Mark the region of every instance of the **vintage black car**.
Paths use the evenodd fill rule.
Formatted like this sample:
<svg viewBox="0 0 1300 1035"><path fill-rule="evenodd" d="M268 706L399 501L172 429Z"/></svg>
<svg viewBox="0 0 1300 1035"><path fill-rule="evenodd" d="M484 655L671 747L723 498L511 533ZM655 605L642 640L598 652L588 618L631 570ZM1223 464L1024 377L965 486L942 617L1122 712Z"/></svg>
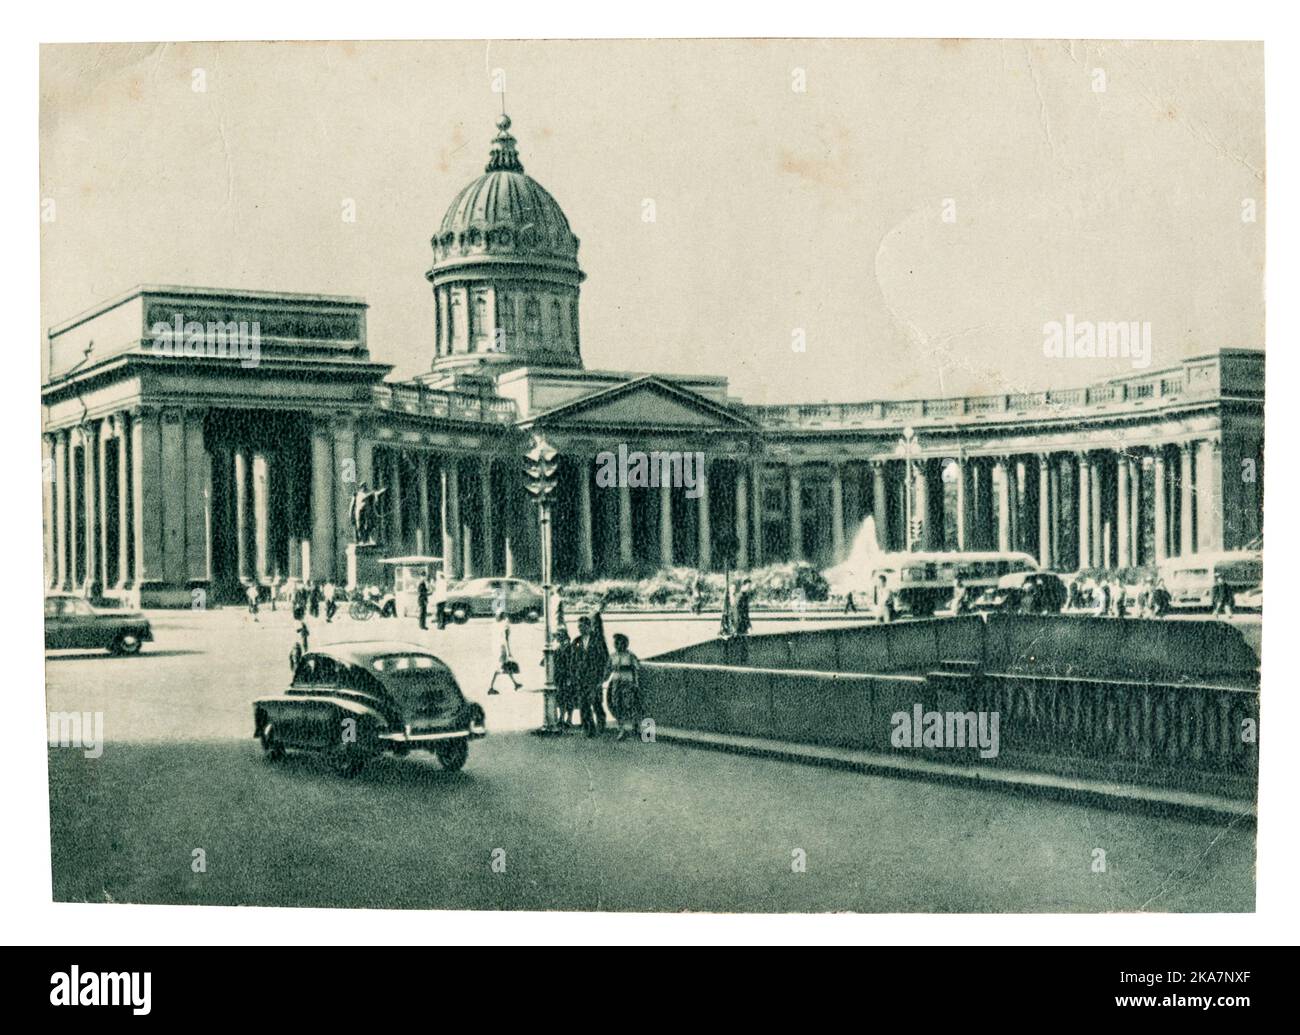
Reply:
<svg viewBox="0 0 1300 1035"><path fill-rule="evenodd" d="M260 698L254 702L254 736L260 740L266 757L277 761L288 748L320 752L334 769L344 775L356 775L368 760L386 751L402 756L414 748L435 752L443 768L456 771L466 763L470 741L487 735L483 707L465 699L449 667L419 645L394 641L368 641L332 645L306 653L299 661L291 685L283 694Z"/></svg>
<svg viewBox="0 0 1300 1035"><path fill-rule="evenodd" d="M139 652L143 643L154 640L150 622L139 612L94 607L83 597L68 593L56 593L45 596L45 615L44 636L46 649L102 649L118 655L133 655Z"/></svg>

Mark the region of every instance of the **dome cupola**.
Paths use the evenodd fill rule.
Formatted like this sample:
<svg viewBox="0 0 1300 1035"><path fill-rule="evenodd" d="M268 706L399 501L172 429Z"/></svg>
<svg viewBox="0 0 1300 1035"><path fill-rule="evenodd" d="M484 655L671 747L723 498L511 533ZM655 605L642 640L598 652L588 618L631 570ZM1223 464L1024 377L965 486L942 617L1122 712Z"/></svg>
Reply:
<svg viewBox="0 0 1300 1035"><path fill-rule="evenodd" d="M435 369L501 364L581 367L578 325L579 286L584 278L576 257L579 243L557 201L523 169L508 115L501 115L484 173L464 187L451 203L432 242L434 263L426 274L435 295Z"/></svg>

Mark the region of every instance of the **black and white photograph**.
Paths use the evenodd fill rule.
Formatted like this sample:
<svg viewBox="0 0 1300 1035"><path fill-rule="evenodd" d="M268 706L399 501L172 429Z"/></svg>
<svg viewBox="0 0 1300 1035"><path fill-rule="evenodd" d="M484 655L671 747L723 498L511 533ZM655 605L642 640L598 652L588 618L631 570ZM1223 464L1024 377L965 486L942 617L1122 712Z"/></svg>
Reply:
<svg viewBox="0 0 1300 1035"><path fill-rule="evenodd" d="M264 915L289 940L314 911L370 915L436 940L440 915L777 918L1087 916L1111 923L1258 913L1266 482L1285 482L1281 442L1265 455L1266 45L1256 39L765 36L577 38L51 42L39 45L39 344L39 429L30 379L14 385L17 436L40 447L39 545L35 471L25 466L8 506L32 518L6 544L33 572L10 586L16 611L35 613L35 566L41 567L44 686L10 687L44 712L43 767L9 779L48 791L48 885L34 897L112 927L146 907L183 907L182 918ZM95 1005L94 974L51 976L53 1005ZM1291 592L1270 578L1270 608Z"/></svg>

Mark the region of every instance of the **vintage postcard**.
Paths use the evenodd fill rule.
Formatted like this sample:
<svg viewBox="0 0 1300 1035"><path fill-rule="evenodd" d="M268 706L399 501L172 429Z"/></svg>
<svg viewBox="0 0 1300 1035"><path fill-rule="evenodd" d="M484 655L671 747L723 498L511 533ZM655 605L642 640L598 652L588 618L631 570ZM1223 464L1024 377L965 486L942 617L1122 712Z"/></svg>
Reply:
<svg viewBox="0 0 1300 1035"><path fill-rule="evenodd" d="M1265 159L1262 43L1050 40L661 40L47 44L40 55L41 410L45 661L53 899L73 903L680 913L1246 913L1254 911L1263 568Z"/></svg>

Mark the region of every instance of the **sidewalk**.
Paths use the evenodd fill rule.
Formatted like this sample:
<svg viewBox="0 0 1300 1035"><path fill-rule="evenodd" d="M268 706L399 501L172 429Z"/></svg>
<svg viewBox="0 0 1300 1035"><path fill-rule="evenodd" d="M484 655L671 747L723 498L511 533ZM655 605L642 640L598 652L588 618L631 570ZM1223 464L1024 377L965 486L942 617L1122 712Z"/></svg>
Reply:
<svg viewBox="0 0 1300 1035"><path fill-rule="evenodd" d="M1116 810L1140 811L1204 822L1254 825L1257 814L1253 802L1185 791L1004 768L948 764L910 756L822 746L658 726L654 734L658 740L725 752L842 769L880 776L917 779L982 788Z"/></svg>

